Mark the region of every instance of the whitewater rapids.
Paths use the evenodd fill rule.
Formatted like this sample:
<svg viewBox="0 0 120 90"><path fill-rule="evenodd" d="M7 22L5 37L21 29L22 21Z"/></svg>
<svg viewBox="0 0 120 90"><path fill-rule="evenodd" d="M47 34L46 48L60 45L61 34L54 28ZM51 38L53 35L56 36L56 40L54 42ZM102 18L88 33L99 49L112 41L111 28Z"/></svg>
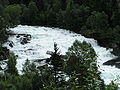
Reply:
<svg viewBox="0 0 120 90"><path fill-rule="evenodd" d="M20 72L22 70L22 66L24 63L26 59L32 60L45 58L50 57L50 56L45 53L48 51L53 51L54 46L54 42L56 42L58 45L59 49L63 55L64 55L68 48L69 47L72 45L75 40L84 41L85 41L91 44L96 52L98 56L97 60L98 66L99 64L99 69L102 73L101 72L101 76L104 80L106 84L110 83L112 79L113 80L116 79L120 73L120 69L114 68L116 67L107 66L103 66L102 64L107 61L116 57L110 53L111 49L107 50L106 48L101 47L98 45L96 40L90 38L86 38L83 36L82 36L79 34L74 33L67 30L55 28L42 27L32 26L24 26L20 25L14 28L10 28L14 33L19 34L29 34L33 37L32 38L28 43L24 45L20 44L20 39L15 36L11 36L9 39L10 42L11 40L14 44L12 49L8 44L4 45L7 46L10 50L11 51L15 53L15 55L18 55L17 62L17 67ZM44 64L44 62L41 62L41 64Z"/></svg>

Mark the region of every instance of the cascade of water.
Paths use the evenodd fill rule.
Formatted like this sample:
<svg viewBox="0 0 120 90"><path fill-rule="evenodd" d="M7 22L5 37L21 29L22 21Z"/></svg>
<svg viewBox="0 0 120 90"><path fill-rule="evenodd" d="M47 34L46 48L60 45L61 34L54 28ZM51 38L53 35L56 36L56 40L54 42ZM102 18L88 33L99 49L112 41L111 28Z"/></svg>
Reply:
<svg viewBox="0 0 120 90"><path fill-rule="evenodd" d="M19 25L19 26L15 28L11 28L12 31L18 34L30 34L32 38L31 39L27 44L22 45L20 42L20 37L18 38L15 36L10 37L9 40L13 42L14 43L13 48L12 48L7 45L7 46L10 50L11 51L15 53L15 55L18 55L17 64L18 71L22 69L22 66L26 59L33 60L42 58L46 58L50 56L45 53L48 51L53 51L54 42L56 42L57 43L60 50L62 54L66 54L65 53L67 50L72 44L76 39L80 41L84 41L84 40L88 42L92 45L98 56L97 61L98 65L100 66L99 69L102 73L101 75L102 77L105 81L105 83L110 83L110 81L116 78L120 73L120 69L118 69L114 67L108 66L104 66L102 65L104 62L113 58L115 58L115 56L110 53L111 50L109 49L108 51L106 48L100 47L97 43L97 41L93 39L87 38L84 37L79 34L74 33L66 30L56 28L40 27L25 26ZM44 64L44 61L43 63L40 64Z"/></svg>

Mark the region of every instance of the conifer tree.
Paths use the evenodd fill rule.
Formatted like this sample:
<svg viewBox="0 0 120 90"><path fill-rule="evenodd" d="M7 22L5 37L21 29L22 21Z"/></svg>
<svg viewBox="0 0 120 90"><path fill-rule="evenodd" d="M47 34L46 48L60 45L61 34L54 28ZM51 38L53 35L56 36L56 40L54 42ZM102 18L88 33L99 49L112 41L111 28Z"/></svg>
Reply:
<svg viewBox="0 0 120 90"><path fill-rule="evenodd" d="M7 65L7 69L6 72L11 74L14 75L18 75L18 72L16 66L17 63L16 60L17 59L15 55L13 54L11 54L8 59Z"/></svg>
<svg viewBox="0 0 120 90"><path fill-rule="evenodd" d="M54 51L51 56L50 59L50 63L52 71L55 77L55 81L56 83L61 81L62 80L62 76L61 78L62 75L63 69L64 60L62 58L62 56L61 56L59 51L58 50L57 44L55 42L54 45Z"/></svg>
<svg viewBox="0 0 120 90"><path fill-rule="evenodd" d="M96 54L94 50L91 46L91 45L85 42L86 41L82 42L82 43L76 40L73 44L68 50L68 51L65 56L66 60L65 58L66 64L66 69L65 69L67 76L68 74L70 78L69 81L69 85L71 81L72 85L75 85L75 88L78 90L100 90L98 89L104 90L103 87L104 89L104 84L101 79L100 76L100 72L98 70L96 59L97 59Z"/></svg>

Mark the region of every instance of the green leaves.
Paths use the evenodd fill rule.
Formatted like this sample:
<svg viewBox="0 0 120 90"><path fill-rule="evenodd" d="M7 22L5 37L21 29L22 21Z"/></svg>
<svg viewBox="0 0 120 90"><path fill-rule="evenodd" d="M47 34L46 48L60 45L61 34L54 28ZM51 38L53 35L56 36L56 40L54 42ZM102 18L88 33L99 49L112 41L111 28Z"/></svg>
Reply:
<svg viewBox="0 0 120 90"><path fill-rule="evenodd" d="M6 30L7 28L7 23L3 17L1 15L0 17L0 45L1 45L5 42L7 41L8 37L8 31Z"/></svg>
<svg viewBox="0 0 120 90"><path fill-rule="evenodd" d="M8 14L10 17L8 21L9 21L11 27L13 27L19 24L20 22L21 8L21 6L19 5L8 5L5 9L5 14Z"/></svg>
<svg viewBox="0 0 120 90"><path fill-rule="evenodd" d="M13 53L12 55L10 55L9 59L8 57L7 68L6 72L11 74L14 75L18 75L18 72L16 66L17 62L16 64L16 58L17 60L16 55L15 57Z"/></svg>
<svg viewBox="0 0 120 90"><path fill-rule="evenodd" d="M38 18L38 9L35 2L31 1L28 6L29 7L24 7L23 10L23 12L21 16L21 23L23 24L32 25L30 24L35 25L36 25L36 22Z"/></svg>
<svg viewBox="0 0 120 90"><path fill-rule="evenodd" d="M30 62L28 59L25 61L25 65L24 63L22 72L25 74L31 72L37 72L37 68L35 64Z"/></svg>
<svg viewBox="0 0 120 90"><path fill-rule="evenodd" d="M28 59L23 66L23 74L19 76L16 68L16 57L13 55L10 56L7 64L8 68L4 74L0 74L0 90L117 90L117 85L112 82L110 85L104 85L104 81L101 79L96 62L97 57L96 54L94 50L90 44L84 41L82 42L80 42L76 40L73 44L68 50L68 51L65 56L61 56L58 48L56 42L54 45L54 52L52 53L49 61L46 65L42 66L37 66L33 63L31 63Z"/></svg>
<svg viewBox="0 0 120 90"><path fill-rule="evenodd" d="M114 81L110 81L112 82L108 85L106 85L105 90L118 90L118 88L119 90L118 85L115 84Z"/></svg>
<svg viewBox="0 0 120 90"><path fill-rule="evenodd" d="M106 30L107 30L109 26L108 23L108 19L107 15L103 12L102 13L98 12L92 12L92 15L88 17L90 18L87 19L86 25L89 31L90 30L95 30L96 32L97 33L101 33L99 34L106 32Z"/></svg>
<svg viewBox="0 0 120 90"><path fill-rule="evenodd" d="M65 70L68 75L73 77L77 77L75 78L71 78L76 82L79 84L79 88L84 89L92 90L93 89L95 90L95 88L100 88L101 80L100 81L100 76L96 63L97 56L94 50L91 46L91 45L87 43L84 40L82 43L76 40L73 44L68 50L68 51L65 56L66 66L66 70Z"/></svg>
<svg viewBox="0 0 120 90"><path fill-rule="evenodd" d="M19 5L8 5L5 9L5 16L6 16L10 17L8 19L8 21L11 27L13 27L19 24L20 24L20 16L22 12L21 10L21 6Z"/></svg>

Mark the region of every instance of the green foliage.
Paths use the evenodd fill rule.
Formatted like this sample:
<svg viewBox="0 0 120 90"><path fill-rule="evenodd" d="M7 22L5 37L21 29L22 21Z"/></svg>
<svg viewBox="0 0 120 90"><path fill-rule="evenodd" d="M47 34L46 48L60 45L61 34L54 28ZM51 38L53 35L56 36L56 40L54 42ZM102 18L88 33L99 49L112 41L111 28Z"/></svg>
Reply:
<svg viewBox="0 0 120 90"><path fill-rule="evenodd" d="M98 12L92 12L92 15L88 17L86 24L87 29L90 30L94 30L97 32L95 33L105 34L103 33L107 32L108 27L109 29L108 19L107 15L103 12L102 13Z"/></svg>
<svg viewBox="0 0 120 90"><path fill-rule="evenodd" d="M36 25L36 21L38 16L37 17L38 13L38 9L35 2L30 2L27 9L27 7L26 7L23 9L23 13L21 19L21 23L30 25L33 24L31 25Z"/></svg>
<svg viewBox="0 0 120 90"><path fill-rule="evenodd" d="M57 45L58 44L54 43L54 51L51 55L51 56L49 60L50 60L49 64L52 66L50 67L53 75L54 75L55 79L55 83L58 84L58 83L62 83L64 80L63 76L62 76L64 68L64 61L61 55L60 56L60 51L59 53Z"/></svg>
<svg viewBox="0 0 120 90"><path fill-rule="evenodd" d="M9 27L13 27L19 24L35 25L50 26L59 27L71 30L75 32L81 33L86 36L93 37L103 43L108 46L116 45L119 46L120 44L119 38L120 38L119 32L120 26L120 22L119 18L120 10L120 0L64 0L0 0L0 45L7 41L9 32L8 29ZM113 83L104 87L104 83L102 79L100 77L100 73L98 70L96 63L96 54L90 44L83 42L75 41L73 45L69 49L65 56L65 61L62 57L58 51L57 45L55 43L54 47L54 51L50 58L50 61L48 66L46 65L41 67L37 67L34 63L29 62L29 60L26 60L25 64L23 66L23 75L18 75L18 73L16 67L16 58L14 55L10 56L7 64L8 68L5 72L8 72L0 76L0 90L87 90L85 89L92 90L116 90L117 86ZM65 74L69 79L70 80L66 81L65 80ZM3 54L2 50L1 49L0 53Z"/></svg>
<svg viewBox="0 0 120 90"><path fill-rule="evenodd" d="M120 18L119 14L120 16L120 11L116 10L115 10L112 15L111 19L113 27L117 26L115 25L120 25Z"/></svg>
<svg viewBox="0 0 120 90"><path fill-rule="evenodd" d="M40 75L41 79L40 80L42 84L43 88L43 89L48 90L55 88L56 88L57 85L55 81L55 78L50 68L46 65L44 66L39 68L40 70Z"/></svg>
<svg viewBox="0 0 120 90"><path fill-rule="evenodd" d="M18 72L16 66L16 62L17 64L16 59L17 59L15 55L14 57L13 53L11 56L10 54L10 58L9 56L7 64L7 68L6 72L11 74L14 75L18 75Z"/></svg>
<svg viewBox="0 0 120 90"><path fill-rule="evenodd" d="M5 6L9 4L9 1L7 0L0 0L0 5L1 5Z"/></svg>
<svg viewBox="0 0 120 90"><path fill-rule="evenodd" d="M55 42L54 47L54 51L51 56L50 59L50 65L53 65L53 70L58 71L62 71L63 67L63 62L64 62L61 55L60 56L60 52L58 50L57 44Z"/></svg>
<svg viewBox="0 0 120 90"><path fill-rule="evenodd" d="M8 22L9 20L10 26L14 27L14 26L19 24L20 22L21 8L21 6L19 5L8 5L5 9L5 14L8 14L10 18L9 18Z"/></svg>
<svg viewBox="0 0 120 90"><path fill-rule="evenodd" d="M112 30L109 26L108 18L107 14L106 14L103 12L97 12L96 11L92 12L92 15L87 18L86 24L82 27L80 32L84 35L89 36L87 37L92 37L98 40L100 41L98 42L102 42L99 44L104 45L105 45L109 47L112 40L112 36L110 35Z"/></svg>
<svg viewBox="0 0 120 90"><path fill-rule="evenodd" d="M30 20L30 14L29 9L25 7L23 10L22 16L21 19L21 23L24 24L28 24L29 26Z"/></svg>
<svg viewBox="0 0 120 90"><path fill-rule="evenodd" d="M79 32L81 27L85 24L88 17L90 13L90 8L82 5L82 6L79 7L76 5L77 6L73 5L75 6L71 9L67 9L64 11L60 11L58 15L57 16L58 25L61 27L62 24L62 28L66 28L72 30L76 31L74 32Z"/></svg>
<svg viewBox="0 0 120 90"><path fill-rule="evenodd" d="M118 90L118 85L116 85L113 81L108 85L106 85L105 90Z"/></svg>
<svg viewBox="0 0 120 90"><path fill-rule="evenodd" d="M14 85L11 84L6 81L2 82L4 81L0 81L0 90L17 90Z"/></svg>
<svg viewBox="0 0 120 90"><path fill-rule="evenodd" d="M15 4L24 4L25 6L22 13L21 12L21 17L20 22L21 20L21 24L34 25L50 26L55 27L59 27L71 30L82 34L86 36L93 37L101 42L103 41L104 43L103 39L109 39L108 43L109 43L114 40L109 40L113 37L111 36L109 36L109 29L110 31L118 25L120 25L119 15L120 11L120 1L118 0L77 0L1 0L1 2L0 4L3 6L7 5L8 1L10 5L7 6L7 12L9 12L9 13L5 13L6 20L13 24L11 25L15 25L19 24L19 19L18 21L19 15L16 16L9 14L11 12L13 13L17 11L17 13L22 10L17 10L18 9L18 5L12 5ZM0 9L1 13L3 9L0 6L1 10ZM16 17L18 19L13 19L12 17ZM16 10L13 10L15 9L16 7Z"/></svg>
<svg viewBox="0 0 120 90"><path fill-rule="evenodd" d="M21 71L25 74L31 72L37 72L36 65L33 63L32 63L27 59L24 65L23 66L23 71Z"/></svg>
<svg viewBox="0 0 120 90"><path fill-rule="evenodd" d="M118 0L76 0L14 0L8 0L10 5L6 6L10 8L15 5L12 4L24 4L24 7L22 12L20 16L20 22L21 20L20 24L29 25L38 25L43 26L58 27L68 29L78 33L80 33L86 36L91 37L92 37L98 40L98 42L102 43L101 45L108 46L110 46L111 42L113 43L112 36L109 36L111 31L118 25L120 25L119 15L120 11L120 1ZM8 13L4 13L6 19L5 20L9 22L10 25L17 25L19 21L18 19L14 20L12 17L12 16L18 18L19 16L9 15ZM7 5L5 1L0 4L3 6ZM2 8L0 6L1 10L0 10L2 13ZM107 43L104 43L106 41L107 39ZM19 11L21 10L16 10Z"/></svg>
<svg viewBox="0 0 120 90"><path fill-rule="evenodd" d="M82 43L76 40L73 44L73 46L72 46L68 49L68 53L67 51L65 58L66 56L66 70L65 70L68 75L70 76L70 80L69 81L76 84L75 86L79 89L85 90L83 89L92 90L96 90L100 89L101 85L100 71L99 73L98 68L96 64L96 58L97 60L96 54L94 50L91 46L91 45L87 43L84 40Z"/></svg>
<svg viewBox="0 0 120 90"><path fill-rule="evenodd" d="M71 10L73 7L73 0L66 0L67 4L66 10L67 8L67 10Z"/></svg>
<svg viewBox="0 0 120 90"><path fill-rule="evenodd" d="M56 13L57 12L53 11L53 9L50 9L50 10L46 12L46 19L47 17L46 21L48 26L55 26L56 24Z"/></svg>
<svg viewBox="0 0 120 90"><path fill-rule="evenodd" d="M8 37L8 31L6 30L8 27L7 23L3 17L1 15L0 17L0 45L1 45L5 42L7 41Z"/></svg>
<svg viewBox="0 0 120 90"><path fill-rule="evenodd" d="M30 2L28 7L29 9L30 14L29 12L30 17L30 21L33 26L35 24L38 11L38 9L35 2Z"/></svg>
<svg viewBox="0 0 120 90"><path fill-rule="evenodd" d="M0 6L0 16L3 16L4 10L4 8L1 4Z"/></svg>
<svg viewBox="0 0 120 90"><path fill-rule="evenodd" d="M8 68L6 72L2 74L0 74L0 90L117 90L117 88L118 88L116 84L112 82L110 85L104 85L104 81L100 78L100 73L96 64L96 58L97 58L96 54L90 44L89 44L84 41L82 43L76 40L73 44L68 50L68 51L64 57L63 59L58 51L58 49L57 44L54 44L54 51L51 55L49 65L46 62L46 65L42 66L37 66L33 63L31 63L28 59L23 66L23 74L19 75L18 75L16 67L16 58L15 56L11 54L8 61ZM64 80L67 78L69 78L68 80ZM64 68L65 66L65 70Z"/></svg>

